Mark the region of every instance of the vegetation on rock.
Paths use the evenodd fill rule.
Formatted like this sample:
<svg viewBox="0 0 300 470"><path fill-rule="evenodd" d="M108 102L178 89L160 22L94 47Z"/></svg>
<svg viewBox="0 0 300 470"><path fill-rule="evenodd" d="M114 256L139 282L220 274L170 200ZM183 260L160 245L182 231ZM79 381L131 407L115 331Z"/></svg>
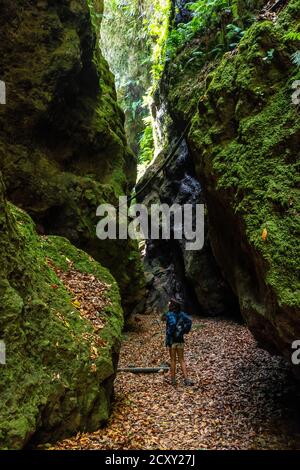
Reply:
<svg viewBox="0 0 300 470"><path fill-rule="evenodd" d="M101 30L102 42L105 55L116 77L117 89L120 103L126 113L126 129L130 144L137 155L140 164L149 163L154 153L154 136L155 131L151 112L152 96L162 75L165 63L170 14L172 4L171 0L148 0L125 2L117 0L106 3L104 18ZM118 28L114 27L118 23Z"/></svg>
<svg viewBox="0 0 300 470"><path fill-rule="evenodd" d="M172 442L139 433L147 414L149 391L164 386L158 376L136 401L132 412L128 403L121 419L114 414L110 424L118 439L98 428L109 419L124 318L145 308L151 315L131 320L146 328L143 362L161 360L158 311L164 309L170 290L182 293L199 314L218 315L239 310L260 347L290 360L292 342L300 338L299 229L299 164L300 0L193 0L110 0L104 7L104 0L43 1L35 2L2 0L0 7L0 78L7 87L7 104L0 107L0 340L6 344L6 364L1 366L0 391L0 449L19 449L31 443L49 442L81 432L98 431L95 435L68 441L72 448L101 447L118 443L124 448L155 448ZM282 358L271 358L254 344L243 325L209 319L197 325L192 337L195 380L200 383L201 408L192 399L190 412L203 414L204 421L189 424L190 439L177 432L178 445L198 447L197 435L205 448L264 448L248 425L267 426L268 438L278 406L270 407L272 417L257 413L257 402L269 385L277 393L276 377L287 385ZM130 194L137 180L137 163L149 166L136 189L151 181L137 202L177 204L206 204L206 231L203 251L187 253L185 240L151 241L146 245L147 286L151 294L145 299L145 275L137 242L130 240L98 240L96 236L96 208L103 203L118 204L118 196ZM125 345L124 352L139 361L141 337L133 333L131 345ZM215 409L211 385L216 378L221 402ZM199 340L212 366L198 360ZM139 431L135 442L127 428L135 419ZM152 176L174 148L172 159L152 180ZM234 408L238 418L233 427L227 407ZM127 395L129 383L119 378L118 387ZM222 370L224 357L215 339L225 345L228 354ZM225 372L229 374L228 393L223 395ZM282 440L280 446L290 448L297 444ZM270 377L265 373L271 360L274 368ZM213 442L207 437L207 428L212 435L218 429ZM241 337L251 352L240 348ZM264 379L256 389L256 374ZM166 427L168 438L172 435L172 425ZM255 389L255 402L248 404ZM224 414L224 424L215 414ZM142 398L147 405L139 409ZM250 413L246 422L243 410ZM236 374L241 378L237 389Z"/></svg>
<svg viewBox="0 0 300 470"><path fill-rule="evenodd" d="M263 347L278 351L289 357L292 338L299 337L299 284L298 280L299 256L298 237L300 224L297 219L299 200L297 160L300 122L298 108L292 102L293 84L299 77L299 69L291 59L298 49L297 37L293 33L299 29L299 1L291 0L286 6L270 16L265 9L258 18L257 3L253 4L252 19L242 2L231 2L231 12L225 22L216 20L202 37L195 36L183 44L167 67L164 78L169 108L176 121L193 119L188 141L193 154L197 175L203 186L206 194L209 218L209 228L213 251L218 263L239 299L241 311L247 321L250 328ZM232 52L223 51L220 57L210 55L223 30L227 30L234 18L244 32ZM195 56L200 49L206 53Z"/></svg>
<svg viewBox="0 0 300 470"><path fill-rule="evenodd" d="M277 27L268 21L255 24L247 31L234 58L227 56L207 79L208 87L203 91L205 95L200 101L199 112L194 118L190 138L193 149L197 172L204 183L208 194L208 206L216 256L225 271L240 299L241 310L253 331L261 341L262 345L283 351L288 357L292 339L299 329L297 314L300 302L298 269L300 256L298 243L299 223L297 216L299 209L299 190L297 186L297 144L299 140L300 122L297 108L292 103L292 84L297 72L290 62L290 45L284 41L284 34L279 17ZM220 230L227 218L228 228L221 236ZM261 237L265 228L268 234L266 240ZM268 326L261 331L264 318ZM292 3L284 13L285 17L292 7ZM234 236L229 224L234 224Z"/></svg>
<svg viewBox="0 0 300 470"><path fill-rule="evenodd" d="M24 8L5 0L1 6L1 28L0 33L2 48L1 78L8 84L8 103L0 109L0 164L10 200L27 211L37 223L41 232L65 236L77 246L85 250L110 269L120 285L124 308L127 313L133 308L132 300L142 295L143 275L137 245L131 242L103 244L96 237L96 208L104 202L118 203L118 195L130 192L136 177L136 162L127 145L124 130L124 116L117 103L113 77L98 47L95 26L102 12L103 2L77 2L65 3L55 2L51 8L41 1L37 6L24 1Z"/></svg>
<svg viewBox="0 0 300 470"><path fill-rule="evenodd" d="M0 395L0 449L21 449L32 437L39 441L47 441L70 435L80 430L94 430L109 417L110 402L123 322L123 316L117 284L108 271L85 253L72 246L68 240L58 237L41 237L36 234L34 224L27 214L6 201L1 179L0 196L0 338L5 341L7 361L1 368ZM76 300L59 279L52 268L55 266L69 272L70 264L80 272L92 275L103 284L104 307L98 312L104 327L96 331L92 322L80 314Z"/></svg>
<svg viewBox="0 0 300 470"><path fill-rule="evenodd" d="M254 2L217 0L209 2L181 2L181 7L174 8L166 45L167 51L165 67L155 93L155 103L163 103L173 122L171 133L177 128L179 132L191 120L192 125L188 138L188 145L192 152L197 176L203 187L207 203L209 231L213 252L222 273L239 299L240 309L250 328L262 346L290 357L291 341L299 336L299 249L298 245L299 227L299 204L298 173L299 109L292 101L293 85L300 78L297 58L299 50L299 0L293 0L273 6L266 1ZM145 175L144 181L154 172L155 162ZM164 150L170 147L171 139L164 141ZM162 159L168 152L163 150ZM190 15L183 14L186 9Z"/></svg>

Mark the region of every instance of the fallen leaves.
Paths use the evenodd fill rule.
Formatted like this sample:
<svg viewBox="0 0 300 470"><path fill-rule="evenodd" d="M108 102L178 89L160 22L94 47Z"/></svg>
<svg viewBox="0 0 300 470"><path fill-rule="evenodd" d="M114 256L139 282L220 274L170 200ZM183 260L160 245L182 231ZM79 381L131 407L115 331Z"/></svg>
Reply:
<svg viewBox="0 0 300 470"><path fill-rule="evenodd" d="M96 373L97 371L97 367L95 363L94 362L91 366L91 371L92 373Z"/></svg>
<svg viewBox="0 0 300 470"><path fill-rule="evenodd" d="M186 357L190 375L196 385L190 388L183 386L181 373L177 371L178 386L172 387L166 382L167 374L136 375L128 373L119 373L115 382L115 399L112 414L106 426L95 433L79 434L74 438L60 442L51 449L90 449L119 450L146 449L152 450L243 449L287 449L300 448L296 410L291 399L296 392L295 385L283 360L257 348L255 341L245 326L225 319L213 319L195 319L195 326L187 338ZM140 321L134 323L124 337L119 366L125 367L131 364L141 368L152 364L158 366L169 361L168 354L163 346L164 336L164 325L153 315L139 317Z"/></svg>
<svg viewBox="0 0 300 470"><path fill-rule="evenodd" d="M105 320L107 313L104 314L105 309L110 305L110 301L107 297L106 293L110 286L102 282L92 274L88 273L84 273L75 269L72 261L66 258L69 270L65 271L60 269L47 257L46 262L56 274L65 287L71 294L73 298L71 303L79 312L81 317L89 321L93 328L93 333L86 332L82 334L82 339L90 344L91 372L96 373L98 368L94 362L99 356L98 348L101 348L107 344L106 340L100 337L99 332L105 327ZM54 311L54 313L64 325L66 328L70 328L70 324L59 311ZM59 288L55 283L51 288L56 289Z"/></svg>
<svg viewBox="0 0 300 470"><path fill-rule="evenodd" d="M268 232L266 228L264 228L262 232L262 240L265 241L267 240Z"/></svg>
<svg viewBox="0 0 300 470"><path fill-rule="evenodd" d="M106 294L110 286L102 282L92 274L88 273L84 273L74 268L72 261L67 258L69 269L66 271L57 268L51 260L47 258L47 263L55 272L58 277L73 297L72 304L80 313L81 316L87 319L92 323L95 333L97 333L105 327L105 316L101 313L111 304ZM57 288L57 285L52 285L52 288Z"/></svg>
<svg viewBox="0 0 300 470"><path fill-rule="evenodd" d="M81 304L80 303L76 298L72 303L72 304L75 308L80 309Z"/></svg>

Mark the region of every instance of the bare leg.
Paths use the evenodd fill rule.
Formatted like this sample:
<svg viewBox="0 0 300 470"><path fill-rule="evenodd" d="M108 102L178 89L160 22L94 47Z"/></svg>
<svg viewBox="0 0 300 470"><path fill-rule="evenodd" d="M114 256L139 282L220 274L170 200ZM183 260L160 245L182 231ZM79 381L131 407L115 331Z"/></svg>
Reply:
<svg viewBox="0 0 300 470"><path fill-rule="evenodd" d="M170 371L171 377L171 381L173 382L175 381L176 369L176 349L172 348L169 348L171 362Z"/></svg>
<svg viewBox="0 0 300 470"><path fill-rule="evenodd" d="M187 371L186 364L184 358L184 349L178 348L177 349L178 361L179 361L182 371L183 375L185 380L187 380Z"/></svg>

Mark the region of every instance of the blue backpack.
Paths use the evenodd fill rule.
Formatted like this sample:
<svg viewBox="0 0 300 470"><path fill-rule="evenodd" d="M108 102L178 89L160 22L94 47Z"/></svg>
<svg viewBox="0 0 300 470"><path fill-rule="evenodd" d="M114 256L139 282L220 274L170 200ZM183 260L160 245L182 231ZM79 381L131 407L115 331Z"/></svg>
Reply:
<svg viewBox="0 0 300 470"><path fill-rule="evenodd" d="M178 316L174 334L174 340L181 340L183 339L183 335L188 334L191 330L192 325L192 321L190 317L186 314L182 312L180 312Z"/></svg>

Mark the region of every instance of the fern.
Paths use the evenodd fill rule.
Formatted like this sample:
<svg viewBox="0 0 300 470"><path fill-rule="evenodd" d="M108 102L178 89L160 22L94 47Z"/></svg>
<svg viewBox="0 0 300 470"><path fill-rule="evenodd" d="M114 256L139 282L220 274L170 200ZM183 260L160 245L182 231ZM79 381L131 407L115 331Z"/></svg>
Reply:
<svg viewBox="0 0 300 470"><path fill-rule="evenodd" d="M152 160L154 151L154 145L153 130L152 126L148 119L146 117L145 122L146 124L148 121L148 124L143 133L141 136L139 143L140 144L139 163L139 164L148 163Z"/></svg>
<svg viewBox="0 0 300 470"><path fill-rule="evenodd" d="M227 30L226 39L229 44L229 49L234 49L239 43L243 37L245 33L241 28L233 24L229 24L228 26L227 24Z"/></svg>
<svg viewBox="0 0 300 470"><path fill-rule="evenodd" d="M284 37L285 37L286 40L299 41L300 41L300 32L293 31L289 31L291 32L286 33Z"/></svg>
<svg viewBox="0 0 300 470"><path fill-rule="evenodd" d="M291 59L294 65L296 65L299 69L300 67L300 50L297 50L296 52L291 55Z"/></svg>
<svg viewBox="0 0 300 470"><path fill-rule="evenodd" d="M204 32L207 28L211 27L219 21L221 13L226 9L231 10L231 2L228 0L198 0L193 3L187 3L186 7L192 11L194 16L190 22L185 24L179 24L176 29L172 30L167 41L167 56L170 60L175 55L178 49L186 43L194 38L196 34Z"/></svg>
<svg viewBox="0 0 300 470"><path fill-rule="evenodd" d="M267 51L266 55L263 59L263 61L264 61L269 64L272 63L272 62L274 58L275 49L271 49Z"/></svg>

